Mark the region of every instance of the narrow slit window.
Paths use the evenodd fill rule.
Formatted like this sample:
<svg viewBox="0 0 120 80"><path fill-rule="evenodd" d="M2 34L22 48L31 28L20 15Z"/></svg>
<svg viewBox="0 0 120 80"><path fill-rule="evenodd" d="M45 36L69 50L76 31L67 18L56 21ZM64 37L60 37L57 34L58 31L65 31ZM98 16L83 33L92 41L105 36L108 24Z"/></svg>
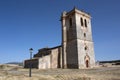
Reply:
<svg viewBox="0 0 120 80"><path fill-rule="evenodd" d="M86 33L84 33L84 37L86 37Z"/></svg>
<svg viewBox="0 0 120 80"><path fill-rule="evenodd" d="M88 48L86 45L84 49L87 50Z"/></svg>
<svg viewBox="0 0 120 80"><path fill-rule="evenodd" d="M83 25L83 18L80 18L81 24L82 27Z"/></svg>
<svg viewBox="0 0 120 80"><path fill-rule="evenodd" d="M72 18L70 18L69 20L70 28L72 25Z"/></svg>
<svg viewBox="0 0 120 80"><path fill-rule="evenodd" d="M87 20L85 18L84 22L85 20L85 27L87 27Z"/></svg>

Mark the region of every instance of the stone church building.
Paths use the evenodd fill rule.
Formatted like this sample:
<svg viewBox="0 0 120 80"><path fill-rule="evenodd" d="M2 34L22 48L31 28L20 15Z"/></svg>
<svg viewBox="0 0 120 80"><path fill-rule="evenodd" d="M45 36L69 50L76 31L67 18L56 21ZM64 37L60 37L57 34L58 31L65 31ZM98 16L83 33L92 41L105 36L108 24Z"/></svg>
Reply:
<svg viewBox="0 0 120 80"><path fill-rule="evenodd" d="M51 48L45 48L39 49L37 54L35 54L33 58L31 60L29 59L24 61L24 68L29 68L30 64L32 65L32 68L44 69L53 68L73 68L77 69L86 68L91 68L95 66L94 46L92 38L91 22L91 18L90 14L87 13L83 11L79 10L75 8L68 12L64 11L61 16L62 36L62 44L59 46L58 46Z"/></svg>

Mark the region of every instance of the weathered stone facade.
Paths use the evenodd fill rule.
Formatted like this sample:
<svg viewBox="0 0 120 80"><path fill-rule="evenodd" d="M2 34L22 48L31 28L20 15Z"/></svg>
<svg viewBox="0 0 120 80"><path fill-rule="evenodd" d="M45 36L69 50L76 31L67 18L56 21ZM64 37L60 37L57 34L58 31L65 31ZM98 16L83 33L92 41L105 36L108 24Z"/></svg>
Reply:
<svg viewBox="0 0 120 80"><path fill-rule="evenodd" d="M29 68L29 67L31 63L32 68L46 69L53 68L61 68L62 63L61 60L62 49L61 46L56 46L58 47L50 48L44 48L39 50L37 54L35 54L33 59L31 60L25 60L24 62L24 66L25 68Z"/></svg>
<svg viewBox="0 0 120 80"><path fill-rule="evenodd" d="M62 42L61 46L59 46L52 48L44 48L39 50L37 54L34 55L33 61L27 60L25 60L25 67L27 68L29 64L29 62L33 63L33 64L37 66L35 67L40 69L55 68L78 68L76 69L85 68L89 68L94 67L95 63L94 48L92 37L91 24L91 16L89 14L79 10L75 8L69 12L63 12L61 16L62 32Z"/></svg>

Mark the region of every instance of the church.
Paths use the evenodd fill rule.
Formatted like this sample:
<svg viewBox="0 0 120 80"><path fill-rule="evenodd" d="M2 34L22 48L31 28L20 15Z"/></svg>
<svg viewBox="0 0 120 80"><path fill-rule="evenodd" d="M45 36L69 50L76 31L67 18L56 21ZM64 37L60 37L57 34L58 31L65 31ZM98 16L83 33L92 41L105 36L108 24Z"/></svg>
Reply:
<svg viewBox="0 0 120 80"><path fill-rule="evenodd" d="M61 21L62 39L61 45L55 47L49 48L45 48L39 49L37 54L34 55L32 59L24 60L24 68L29 68L31 64L32 68L43 69L51 69L60 68L67 69L65 68L72 69L76 69L91 68L95 66L95 59L94 48L94 44L92 38L91 18L90 14L76 8L73 8L71 11L67 12L65 11L62 13L60 21Z"/></svg>

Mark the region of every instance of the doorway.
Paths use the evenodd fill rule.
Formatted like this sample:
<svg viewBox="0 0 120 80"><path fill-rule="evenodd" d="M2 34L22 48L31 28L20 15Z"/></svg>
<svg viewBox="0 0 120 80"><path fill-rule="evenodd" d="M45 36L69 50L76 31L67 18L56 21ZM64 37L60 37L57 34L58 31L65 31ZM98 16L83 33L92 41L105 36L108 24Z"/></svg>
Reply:
<svg viewBox="0 0 120 80"><path fill-rule="evenodd" d="M90 67L90 58L87 54L84 59L85 61L85 67L88 68Z"/></svg>
<svg viewBox="0 0 120 80"><path fill-rule="evenodd" d="M90 61L86 60L86 68L90 67L89 66L89 62Z"/></svg>

